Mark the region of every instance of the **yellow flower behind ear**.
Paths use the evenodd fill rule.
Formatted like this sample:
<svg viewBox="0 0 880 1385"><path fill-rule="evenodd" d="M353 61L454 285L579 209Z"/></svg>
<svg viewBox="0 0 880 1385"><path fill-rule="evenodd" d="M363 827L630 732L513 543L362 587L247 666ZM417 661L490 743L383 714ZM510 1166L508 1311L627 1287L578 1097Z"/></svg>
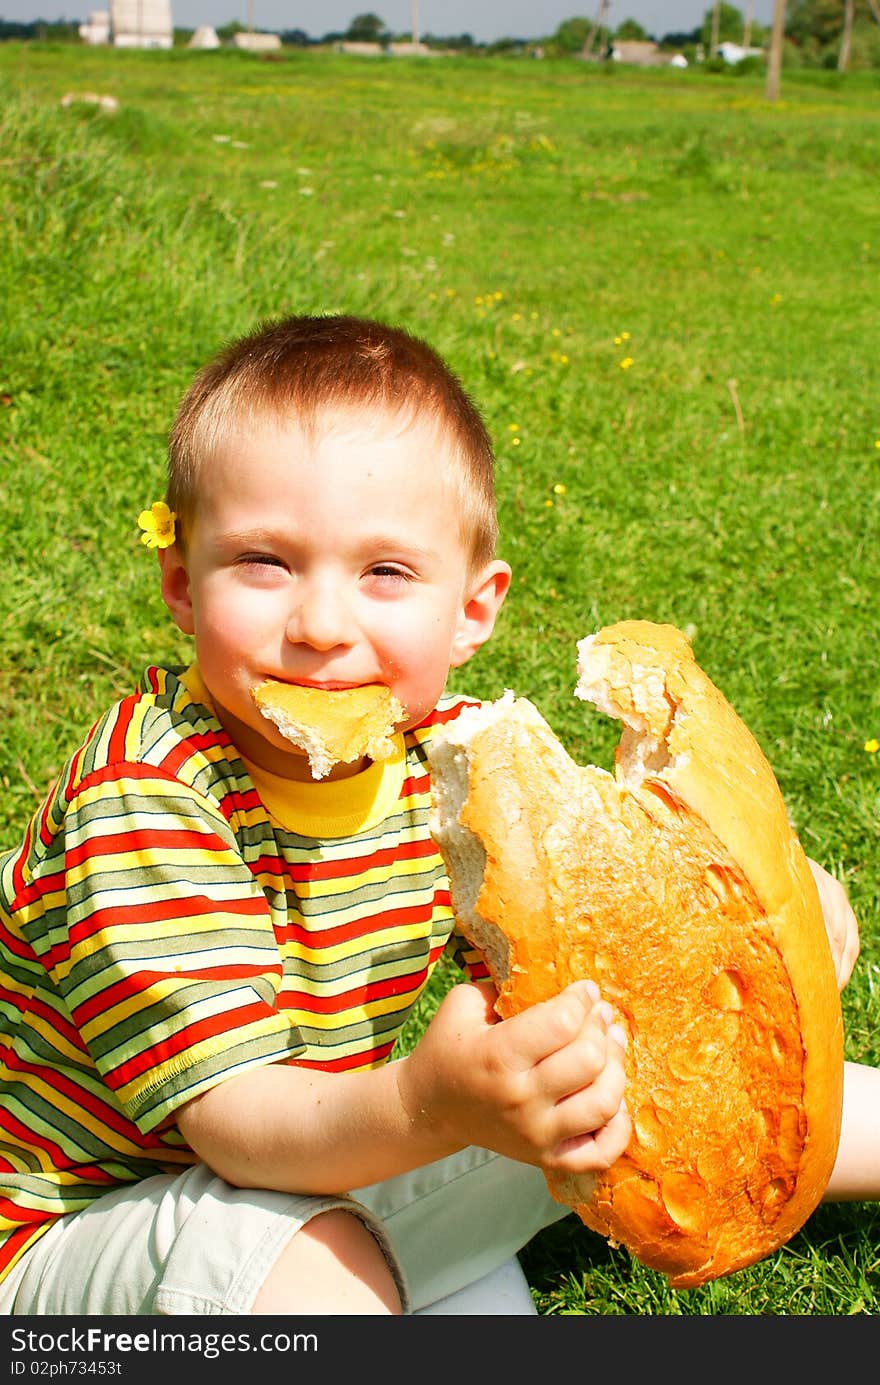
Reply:
<svg viewBox="0 0 880 1385"><path fill-rule="evenodd" d="M175 526L176 514L172 512L164 501L152 503L150 509L142 511L138 516L137 525L144 531L140 537L142 544L150 548L167 548L175 542Z"/></svg>

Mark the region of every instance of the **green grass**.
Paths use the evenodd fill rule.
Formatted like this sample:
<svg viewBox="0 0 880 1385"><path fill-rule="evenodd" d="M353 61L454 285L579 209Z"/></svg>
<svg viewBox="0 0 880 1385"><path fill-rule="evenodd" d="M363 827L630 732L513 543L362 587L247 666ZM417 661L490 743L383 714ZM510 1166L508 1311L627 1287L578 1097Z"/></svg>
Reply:
<svg viewBox="0 0 880 1385"><path fill-rule="evenodd" d="M877 76L785 75L781 102L766 103L761 80L679 72L602 74L575 62L371 61L303 51L273 63L241 54L132 53L0 45L0 295L4 304L0 518L6 576L0 597L4 657L0 674L0 844L9 845L76 738L110 699L129 689L145 662L186 656L160 600L154 562L137 543L136 512L162 493L165 431L193 371L223 341L278 312L347 310L387 317L427 336L451 361L486 414L496 442L504 554L515 567L515 584L494 642L453 683L488 697L508 686L533 699L578 759L610 764L617 729L572 699L575 640L601 624L634 615L691 628L698 658L753 730L771 761L806 849L843 879L861 921L863 953L844 1000L848 1057L877 1063L880 959L880 758L863 747L880 733L876 595L880 587L880 244L875 207L880 144ZM790 1245L760 1265L697 1291L678 1294L568 1218L529 1247L524 1260L542 1314L842 1314L878 1311L877 1207L821 1207ZM60 104L67 91L113 94L118 113Z"/></svg>

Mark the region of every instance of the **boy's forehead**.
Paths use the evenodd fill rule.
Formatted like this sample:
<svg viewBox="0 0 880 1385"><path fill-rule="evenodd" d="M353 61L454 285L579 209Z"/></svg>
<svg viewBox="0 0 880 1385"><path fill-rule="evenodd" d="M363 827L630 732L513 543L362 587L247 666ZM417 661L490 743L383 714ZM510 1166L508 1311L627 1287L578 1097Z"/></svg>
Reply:
<svg viewBox="0 0 880 1385"><path fill-rule="evenodd" d="M323 407L308 418L296 410L263 411L230 421L214 452L218 458L228 457L243 447L258 446L262 442L282 448L287 444L291 447L291 456L302 457L302 448L312 454L325 442L354 446L398 443L412 448L414 459L423 459L427 451L433 459L445 461L451 469L458 466L458 450L451 435L434 414L401 408L396 410L382 405Z"/></svg>
<svg viewBox="0 0 880 1385"><path fill-rule="evenodd" d="M410 439L417 445L429 439L436 445L444 441L444 431L436 414L405 407L393 408L385 404L374 403L358 405L324 406L316 410L310 419L294 413L279 417L275 426L304 435L315 442L331 438L343 441L406 441Z"/></svg>

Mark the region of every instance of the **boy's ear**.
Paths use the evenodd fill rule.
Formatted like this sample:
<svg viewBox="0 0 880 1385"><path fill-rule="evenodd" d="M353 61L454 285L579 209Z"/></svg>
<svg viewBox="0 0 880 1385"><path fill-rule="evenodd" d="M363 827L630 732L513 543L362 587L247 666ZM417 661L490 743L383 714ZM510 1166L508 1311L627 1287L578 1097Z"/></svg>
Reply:
<svg viewBox="0 0 880 1385"><path fill-rule="evenodd" d="M451 667L461 666L470 659L492 634L496 620L511 583L511 570L508 564L498 559L486 565L473 579L468 586L452 648L450 663Z"/></svg>
<svg viewBox="0 0 880 1385"><path fill-rule="evenodd" d="M189 635L194 634L194 619L189 577L183 553L178 542L158 551L161 574L161 588L162 596L176 624L182 633Z"/></svg>

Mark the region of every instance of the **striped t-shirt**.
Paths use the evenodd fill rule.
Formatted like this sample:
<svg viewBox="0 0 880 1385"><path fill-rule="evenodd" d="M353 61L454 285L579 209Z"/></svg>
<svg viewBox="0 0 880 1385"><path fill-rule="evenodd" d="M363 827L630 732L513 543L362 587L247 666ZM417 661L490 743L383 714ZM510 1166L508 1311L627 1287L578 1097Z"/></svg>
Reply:
<svg viewBox="0 0 880 1385"><path fill-rule="evenodd" d="M57 1216L79 1209L118 1185L177 1169L196 1160L173 1121L176 1109L226 1076L284 1059L331 1072L370 1068L384 1062L454 928L447 878L428 826L430 795L426 750L437 727L455 718L469 701L445 696L424 723L399 738L397 754L348 780L294 785L246 766L210 709L196 670L147 669L139 690L117 704L96 723L31 821L22 844L0 859L0 1279ZM451 938L457 956L474 977L487 975L478 958Z"/></svg>

